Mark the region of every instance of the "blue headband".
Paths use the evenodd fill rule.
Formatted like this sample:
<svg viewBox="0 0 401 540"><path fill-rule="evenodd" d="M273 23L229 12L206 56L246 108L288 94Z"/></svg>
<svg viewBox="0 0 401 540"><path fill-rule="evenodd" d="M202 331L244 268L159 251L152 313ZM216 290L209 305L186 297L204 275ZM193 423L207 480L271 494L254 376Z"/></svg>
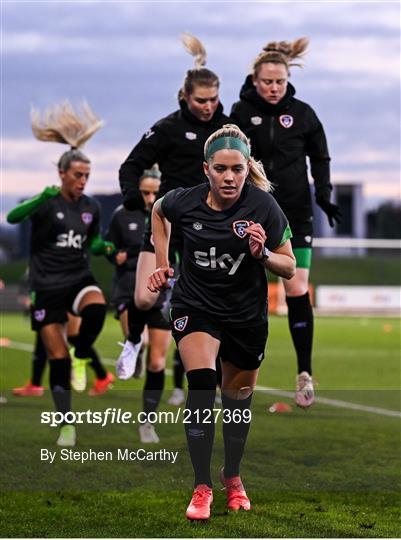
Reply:
<svg viewBox="0 0 401 540"><path fill-rule="evenodd" d="M209 146L205 154L206 162L216 152L223 149L236 150L240 151L247 160L250 156L250 152L248 147L243 141L236 137L229 136L227 137L221 137L212 142Z"/></svg>

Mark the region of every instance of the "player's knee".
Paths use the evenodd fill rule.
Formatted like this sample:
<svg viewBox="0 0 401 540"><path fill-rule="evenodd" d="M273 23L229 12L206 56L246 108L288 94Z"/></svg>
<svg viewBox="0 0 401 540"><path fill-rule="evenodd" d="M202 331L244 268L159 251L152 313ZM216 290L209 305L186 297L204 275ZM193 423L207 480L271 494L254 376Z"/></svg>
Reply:
<svg viewBox="0 0 401 540"><path fill-rule="evenodd" d="M161 371L165 369L166 360L165 356L159 354L155 354L155 355L150 354L147 369L152 372L157 372Z"/></svg>
<svg viewBox="0 0 401 540"><path fill-rule="evenodd" d="M135 292L135 304L137 308L144 311L148 311L149 310L154 306L159 295L154 293L153 292L151 297L149 293L149 295L145 292Z"/></svg>
<svg viewBox="0 0 401 540"><path fill-rule="evenodd" d="M305 295L308 291L308 286L303 284L299 283L301 284L294 284L290 287L287 287L286 294L287 297L296 297Z"/></svg>
<svg viewBox="0 0 401 540"><path fill-rule="evenodd" d="M239 388L237 387L225 387L223 384L222 389L222 391L224 395L233 400L241 401L249 398L253 392L254 388L251 386L244 386Z"/></svg>

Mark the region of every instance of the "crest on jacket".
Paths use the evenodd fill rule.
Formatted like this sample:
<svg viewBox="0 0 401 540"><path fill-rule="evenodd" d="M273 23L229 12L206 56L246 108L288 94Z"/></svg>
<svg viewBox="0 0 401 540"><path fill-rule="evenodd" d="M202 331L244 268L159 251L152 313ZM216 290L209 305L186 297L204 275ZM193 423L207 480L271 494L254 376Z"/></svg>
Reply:
<svg viewBox="0 0 401 540"><path fill-rule="evenodd" d="M289 128L293 125L294 121L294 118L290 115L282 115L279 117L279 121L281 125L285 128Z"/></svg>

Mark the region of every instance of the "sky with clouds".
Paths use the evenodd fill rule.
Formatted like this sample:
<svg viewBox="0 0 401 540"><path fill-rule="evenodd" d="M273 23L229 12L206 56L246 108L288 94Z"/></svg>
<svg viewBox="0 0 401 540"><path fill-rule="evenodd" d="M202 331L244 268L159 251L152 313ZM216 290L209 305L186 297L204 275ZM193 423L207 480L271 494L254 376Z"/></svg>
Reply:
<svg viewBox="0 0 401 540"><path fill-rule="evenodd" d="M93 163L88 193L118 191L118 168L140 137L154 122L177 108L177 94L186 70L192 67L192 60L180 43L180 32L189 31L201 39L208 52L208 66L221 77L221 99L227 114L238 97L239 90L254 58L268 41L309 36L310 45L303 69L293 68L291 81L296 88L298 98L312 105L325 127L332 159L333 182L362 181L366 197L392 199L399 197L400 139L400 2L323 2L184 1L135 2L129 1L16 1L2 0L1 49L3 86L1 98L2 164L2 190L5 200L35 194L48 184L58 183L54 164L65 148L60 144L39 142L32 136L29 117L31 105L42 108L68 98L75 105L85 98L106 124L84 148Z"/></svg>

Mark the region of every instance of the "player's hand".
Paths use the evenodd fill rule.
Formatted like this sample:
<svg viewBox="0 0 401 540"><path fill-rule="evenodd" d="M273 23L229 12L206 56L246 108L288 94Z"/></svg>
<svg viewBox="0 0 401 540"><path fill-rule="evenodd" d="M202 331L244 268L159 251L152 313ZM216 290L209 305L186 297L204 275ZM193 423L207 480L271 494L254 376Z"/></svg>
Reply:
<svg viewBox="0 0 401 540"><path fill-rule="evenodd" d="M49 199L57 195L60 191L60 187L56 186L52 185L54 186L48 186L43 190L42 194L45 198Z"/></svg>
<svg viewBox="0 0 401 540"><path fill-rule="evenodd" d="M168 279L173 277L174 273L174 269L168 266L162 266L158 268L149 276L148 280L147 287L151 292L156 293L166 289L170 288L170 283L169 285Z"/></svg>
<svg viewBox="0 0 401 540"><path fill-rule="evenodd" d="M126 251L119 251L115 256L115 260L117 265L121 265L125 263L127 260L128 256Z"/></svg>
<svg viewBox="0 0 401 540"><path fill-rule="evenodd" d="M335 222L340 223L342 214L338 205L332 203L328 200L324 199L317 199L317 203L327 215L329 223L332 228L335 226Z"/></svg>
<svg viewBox="0 0 401 540"><path fill-rule="evenodd" d="M123 200L123 204L124 208L131 211L140 209L141 210L145 210L145 205L143 197L140 191L134 188L130 188L124 195Z"/></svg>
<svg viewBox="0 0 401 540"><path fill-rule="evenodd" d="M249 236L249 246L252 256L256 259L261 259L263 256L263 250L266 240L266 235L265 231L261 225L250 220L248 227L244 230Z"/></svg>

